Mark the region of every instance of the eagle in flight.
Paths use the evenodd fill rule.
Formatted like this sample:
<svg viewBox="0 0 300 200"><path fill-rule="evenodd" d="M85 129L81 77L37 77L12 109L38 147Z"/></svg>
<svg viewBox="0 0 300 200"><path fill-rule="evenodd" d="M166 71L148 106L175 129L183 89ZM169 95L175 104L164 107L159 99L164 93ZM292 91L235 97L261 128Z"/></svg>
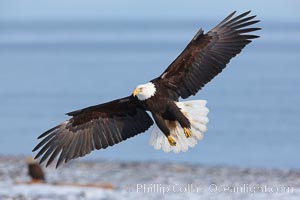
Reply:
<svg viewBox="0 0 300 200"><path fill-rule="evenodd" d="M156 149L161 149L166 152L172 151L176 153L183 151L187 151L189 147L194 147L203 136L203 133L207 130L206 125L208 122L208 111L205 100L199 100L178 102L180 98L185 99L192 95L195 95L204 85L210 81L225 68L231 59L241 52L242 49L254 39L260 37L251 33L261 29L250 26L260 21L253 19L257 16L249 16L250 11L235 16L236 11L232 13L211 30L205 34L201 28L183 51L169 66L160 76L144 84L138 85L130 96L105 103L89 107L68 113L71 118L40 135L37 139L43 139L32 151L39 151L34 159L41 157L40 164L47 160L46 166L50 165L58 156L56 168L62 163L80 157L82 157L94 150L104 149L115 144L146 131L153 125L153 129L150 135L149 144ZM152 118L148 115L147 111L151 112Z"/></svg>

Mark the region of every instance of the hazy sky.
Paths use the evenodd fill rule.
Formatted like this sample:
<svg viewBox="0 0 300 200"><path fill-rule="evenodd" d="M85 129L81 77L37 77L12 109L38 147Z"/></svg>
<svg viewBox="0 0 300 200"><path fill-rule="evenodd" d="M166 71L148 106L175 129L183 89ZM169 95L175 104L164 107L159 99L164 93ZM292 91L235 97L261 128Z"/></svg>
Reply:
<svg viewBox="0 0 300 200"><path fill-rule="evenodd" d="M300 0L294 0L232 0L228 1L214 0L209 1L193 0L182 1L182 0L156 0L151 1L131 0L107 0L103 1L99 0L45 0L41 1L33 0L0 0L0 20L11 19L17 20L63 19L88 19L111 18L135 18L142 19L149 18L168 19L195 18L217 19L221 18L228 13L234 10L243 11L252 10L264 19L271 20L287 20L295 22L299 21L300 17L299 11L300 5Z"/></svg>

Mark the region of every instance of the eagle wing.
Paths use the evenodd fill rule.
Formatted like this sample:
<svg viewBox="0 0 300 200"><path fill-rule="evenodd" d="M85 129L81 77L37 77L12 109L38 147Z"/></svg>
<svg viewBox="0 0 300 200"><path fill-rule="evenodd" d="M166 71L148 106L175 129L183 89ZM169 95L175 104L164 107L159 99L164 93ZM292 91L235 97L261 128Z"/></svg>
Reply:
<svg viewBox="0 0 300 200"><path fill-rule="evenodd" d="M83 156L96 149L103 149L118 143L145 131L154 124L151 118L145 110L139 107L135 99L131 96L106 103L90 107L66 114L73 117L72 118L47 131L38 137L38 139L44 138L33 150L34 151L40 149L35 159L41 157L40 164L49 158L46 166L52 163L55 158L59 155L56 167L58 167L61 162L66 162L72 159Z"/></svg>
<svg viewBox="0 0 300 200"><path fill-rule="evenodd" d="M214 28L204 35L202 28L196 35L184 50L170 65L158 79L158 80L163 82L167 87L175 91L178 97L187 98L192 95L194 95L207 83L223 70L232 58L239 54L244 47L252 41L250 40L259 37L259 36L248 34L254 31L261 29L247 27L260 21L258 20L252 20L257 16L246 16L251 12L249 11L240 15L233 17L236 12L233 12Z"/></svg>

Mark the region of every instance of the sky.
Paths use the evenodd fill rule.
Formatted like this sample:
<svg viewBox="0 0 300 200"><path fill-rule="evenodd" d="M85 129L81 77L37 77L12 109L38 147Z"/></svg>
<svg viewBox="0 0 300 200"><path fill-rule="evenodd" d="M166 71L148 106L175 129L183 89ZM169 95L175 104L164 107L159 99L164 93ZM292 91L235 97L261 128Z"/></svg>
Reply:
<svg viewBox="0 0 300 200"><path fill-rule="evenodd" d="M221 18L226 14L235 10L242 12L248 10L252 10L259 14L263 19L277 21L277 20L284 21L298 22L300 18L299 10L300 4L300 0L254 0L250 1L244 0L234 0L226 1L214 0L210 1L192 0L185 1L179 0L174 0L170 1L164 0L145 1L137 0L129 0L125 1L121 0L65 0L45 0L41 1L31 0L22 1L18 0L0 0L0 20L32 20L55 19L89 19L114 18L118 19L123 18L145 19L149 18L168 19L200 18L213 19L217 19Z"/></svg>

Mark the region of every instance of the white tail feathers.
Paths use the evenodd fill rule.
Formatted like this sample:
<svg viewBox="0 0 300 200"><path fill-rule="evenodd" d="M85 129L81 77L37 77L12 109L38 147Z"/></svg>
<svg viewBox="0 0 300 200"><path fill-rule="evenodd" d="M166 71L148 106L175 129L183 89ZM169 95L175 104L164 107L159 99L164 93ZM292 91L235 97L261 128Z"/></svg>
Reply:
<svg viewBox="0 0 300 200"><path fill-rule="evenodd" d="M207 129L206 125L209 121L207 115L209 111L206 105L207 101L203 100L193 100L195 101L176 102L176 105L180 108L182 113L188 118L191 124L191 130L192 136L188 138L186 137L183 129L178 122L173 122L166 121L168 125L168 123L173 123L173 126L169 126L171 136L176 140L176 146L171 146L169 143L167 138L159 128L154 124L152 132L150 133L149 144L157 150L161 149L165 152L169 152L172 151L176 153L182 152L186 152L189 147L193 147L203 138L203 134Z"/></svg>

